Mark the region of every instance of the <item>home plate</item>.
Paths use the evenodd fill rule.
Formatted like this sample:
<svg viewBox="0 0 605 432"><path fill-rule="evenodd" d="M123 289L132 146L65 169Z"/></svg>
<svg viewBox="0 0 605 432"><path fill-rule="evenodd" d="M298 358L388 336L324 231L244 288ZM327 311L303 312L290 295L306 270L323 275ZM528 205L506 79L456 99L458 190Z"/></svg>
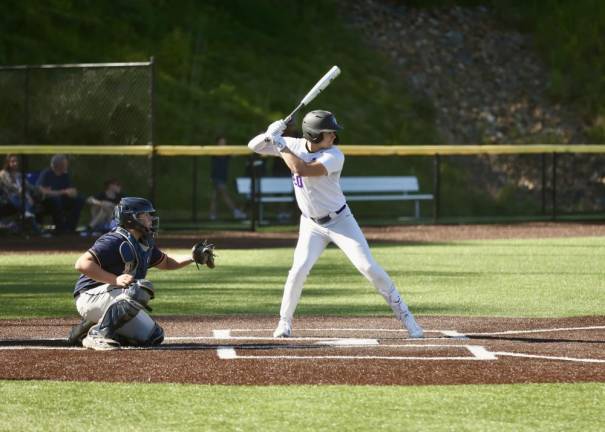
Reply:
<svg viewBox="0 0 605 432"><path fill-rule="evenodd" d="M374 346L379 345L378 340L376 339L352 338L337 338L339 339L326 340L322 340L314 343L318 345L341 346Z"/></svg>

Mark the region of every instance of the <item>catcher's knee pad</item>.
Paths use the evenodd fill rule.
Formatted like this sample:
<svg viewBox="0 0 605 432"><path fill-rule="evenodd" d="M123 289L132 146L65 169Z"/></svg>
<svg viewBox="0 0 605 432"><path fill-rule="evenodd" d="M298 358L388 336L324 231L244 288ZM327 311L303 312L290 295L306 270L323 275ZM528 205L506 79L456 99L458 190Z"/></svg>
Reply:
<svg viewBox="0 0 605 432"><path fill-rule="evenodd" d="M100 321L97 330L99 334L108 337L113 337L116 330L117 330L135 317L141 308L135 301L131 301L122 294L116 298L112 304L108 307Z"/></svg>

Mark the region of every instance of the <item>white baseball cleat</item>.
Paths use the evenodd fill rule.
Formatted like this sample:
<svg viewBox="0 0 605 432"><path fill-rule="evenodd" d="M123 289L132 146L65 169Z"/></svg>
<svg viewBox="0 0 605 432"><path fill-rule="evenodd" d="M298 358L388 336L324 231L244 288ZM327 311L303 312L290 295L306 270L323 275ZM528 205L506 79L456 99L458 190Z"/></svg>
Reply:
<svg viewBox="0 0 605 432"><path fill-rule="evenodd" d="M284 319L280 319L278 325L273 333L273 337L276 338L286 338L291 336L292 331L290 322Z"/></svg>
<svg viewBox="0 0 605 432"><path fill-rule="evenodd" d="M112 339L100 336L94 336L88 335L83 339L82 343L83 347L91 349L103 351L110 350L115 350L120 349L120 344L116 341Z"/></svg>
<svg viewBox="0 0 605 432"><path fill-rule="evenodd" d="M417 323L412 313L409 312L404 315L403 322L404 326L407 330L409 334L410 338L424 338L424 333L422 327Z"/></svg>

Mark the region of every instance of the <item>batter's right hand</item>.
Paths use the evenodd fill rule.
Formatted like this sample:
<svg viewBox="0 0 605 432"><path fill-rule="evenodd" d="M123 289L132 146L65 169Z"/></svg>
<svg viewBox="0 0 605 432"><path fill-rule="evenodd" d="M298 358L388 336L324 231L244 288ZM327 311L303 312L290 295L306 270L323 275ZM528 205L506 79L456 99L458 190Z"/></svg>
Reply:
<svg viewBox="0 0 605 432"><path fill-rule="evenodd" d="M120 286L121 287L126 288L135 280L133 276L129 274L122 274L116 278L116 286Z"/></svg>
<svg viewBox="0 0 605 432"><path fill-rule="evenodd" d="M277 120L268 126L266 133L267 136L272 136L277 135L281 136L286 129L287 125L286 124L283 120Z"/></svg>

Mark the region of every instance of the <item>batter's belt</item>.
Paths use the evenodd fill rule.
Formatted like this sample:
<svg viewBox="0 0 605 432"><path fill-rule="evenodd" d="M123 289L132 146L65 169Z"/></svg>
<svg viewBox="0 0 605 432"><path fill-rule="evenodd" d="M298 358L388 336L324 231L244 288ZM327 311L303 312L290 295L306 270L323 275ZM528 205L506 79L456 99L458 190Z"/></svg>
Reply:
<svg viewBox="0 0 605 432"><path fill-rule="evenodd" d="M320 218L316 218L310 217L308 218L318 224L323 225L329 222L341 213L343 212L347 205L345 203L343 206L334 212L332 212L325 216Z"/></svg>

